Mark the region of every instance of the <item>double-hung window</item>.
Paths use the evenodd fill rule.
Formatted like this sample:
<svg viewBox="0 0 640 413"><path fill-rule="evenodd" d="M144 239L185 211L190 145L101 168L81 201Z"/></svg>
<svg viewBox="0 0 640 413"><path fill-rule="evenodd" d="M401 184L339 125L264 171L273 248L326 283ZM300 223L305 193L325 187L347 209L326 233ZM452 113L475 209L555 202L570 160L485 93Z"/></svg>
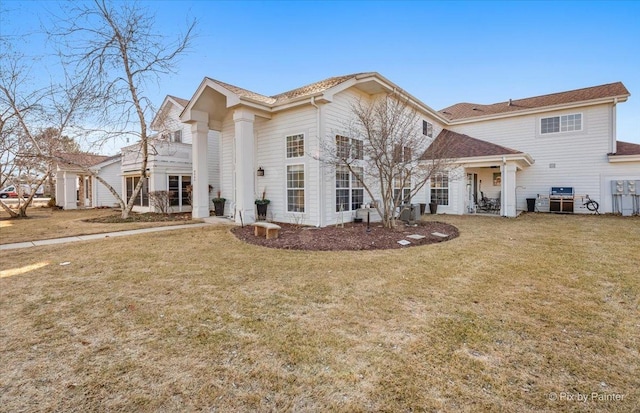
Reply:
<svg viewBox="0 0 640 413"><path fill-rule="evenodd" d="M439 205L449 205L449 180L448 173L442 172L443 173L438 173L431 177L431 186L430 190L431 198L431 202L435 202Z"/></svg>
<svg viewBox="0 0 640 413"><path fill-rule="evenodd" d="M582 130L582 114L578 113L579 114L572 114L552 117L542 118L540 121L540 134L546 134L564 132L578 131Z"/></svg>
<svg viewBox="0 0 640 413"><path fill-rule="evenodd" d="M336 135L336 154L339 159L348 160L346 159L357 160L363 160L363 141L339 135Z"/></svg>
<svg viewBox="0 0 640 413"><path fill-rule="evenodd" d="M347 166L341 166L336 168L336 212L351 211L358 209L364 202L364 188L361 180L363 176L363 167L352 167L353 172L351 172Z"/></svg>
<svg viewBox="0 0 640 413"><path fill-rule="evenodd" d="M293 165L287 165L287 212L305 212L305 172L303 164L295 164Z"/></svg>

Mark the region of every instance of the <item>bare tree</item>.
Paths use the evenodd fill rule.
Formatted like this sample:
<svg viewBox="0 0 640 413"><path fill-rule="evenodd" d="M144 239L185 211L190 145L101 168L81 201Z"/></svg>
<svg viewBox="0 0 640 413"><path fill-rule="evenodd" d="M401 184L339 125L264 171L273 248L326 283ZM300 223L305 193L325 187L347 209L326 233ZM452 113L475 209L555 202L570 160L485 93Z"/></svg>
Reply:
<svg viewBox="0 0 640 413"><path fill-rule="evenodd" d="M387 228L393 227L402 207L426 185L435 174L450 169L453 161L448 155L450 148L436 148L432 146L433 138L424 134L422 118L412 105L409 99L398 93L389 93L371 100L358 100L351 105L351 119L345 124L342 132L334 133L321 143L321 161L329 165L336 174L336 181L349 182L364 189L371 199L380 201L373 203ZM341 205L339 210L350 210L349 205ZM428 149L430 156L424 156Z"/></svg>
<svg viewBox="0 0 640 413"><path fill-rule="evenodd" d="M94 109L94 122L99 125L106 125L100 130L105 138L124 135L135 135L139 138L141 154L139 172L140 178L122 212L122 217L126 218L132 209L145 180L149 153L149 134L147 124L153 112L152 104L144 94L146 86L153 80L159 81L161 75L171 73L177 60L187 49L193 36L196 20L192 21L187 28L186 33L173 42L167 40L154 25L156 21L153 15L135 3L109 2L102 0L95 0L90 3L75 3L67 13L68 18L60 19L56 27L50 34L59 41L60 51L65 63L74 67L83 83L83 89L93 91L93 100L99 104Z"/></svg>
<svg viewBox="0 0 640 413"><path fill-rule="evenodd" d="M149 199L152 205L159 210L161 214L166 214L170 212L172 192L166 191L150 191L149 194Z"/></svg>

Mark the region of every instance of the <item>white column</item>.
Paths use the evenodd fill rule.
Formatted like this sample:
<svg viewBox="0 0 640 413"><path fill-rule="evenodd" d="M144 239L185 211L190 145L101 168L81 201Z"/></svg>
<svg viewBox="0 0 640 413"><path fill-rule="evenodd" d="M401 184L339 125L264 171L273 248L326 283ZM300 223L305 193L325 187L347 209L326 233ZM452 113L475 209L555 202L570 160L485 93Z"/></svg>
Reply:
<svg viewBox="0 0 640 413"><path fill-rule="evenodd" d="M78 179L77 174L69 172L64 172L64 204L62 205L65 210L77 209L77 185Z"/></svg>
<svg viewBox="0 0 640 413"><path fill-rule="evenodd" d="M517 217L516 208L516 165L512 163L503 164L501 167L501 177L502 183L501 187L502 191L501 207L502 215L509 217Z"/></svg>
<svg viewBox="0 0 640 413"><path fill-rule="evenodd" d="M235 124L235 132L234 143L235 147L236 187L235 194L236 222L241 223L240 212L244 223L247 224L255 222L254 172L255 160L254 133L254 125L255 115L247 110L240 109L235 111L233 117Z"/></svg>
<svg viewBox="0 0 640 413"><path fill-rule="evenodd" d="M192 160L193 164L192 179L192 218L203 218L210 216L209 205L208 169L207 165L208 157L208 132L209 130L207 122L201 121L197 121L191 125L192 139Z"/></svg>
<svg viewBox="0 0 640 413"><path fill-rule="evenodd" d="M60 207L64 207L65 193L65 189L64 172L59 170L56 173L56 187L55 191L56 205Z"/></svg>

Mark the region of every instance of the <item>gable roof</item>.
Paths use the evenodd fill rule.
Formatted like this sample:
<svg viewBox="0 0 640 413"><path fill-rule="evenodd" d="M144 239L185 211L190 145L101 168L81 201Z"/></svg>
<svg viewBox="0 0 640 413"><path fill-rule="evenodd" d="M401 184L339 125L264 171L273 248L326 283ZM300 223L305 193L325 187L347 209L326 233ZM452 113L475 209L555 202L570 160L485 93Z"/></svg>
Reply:
<svg viewBox="0 0 640 413"><path fill-rule="evenodd" d="M426 151L421 158L425 160L444 158L456 159L478 157L485 157L520 154L524 154L523 152L478 139L446 129L443 129Z"/></svg>
<svg viewBox="0 0 640 413"><path fill-rule="evenodd" d="M267 96L214 79L206 77L211 81L241 97L249 99L272 106L285 104L298 99L312 96L325 91L346 81L361 75L368 74L370 72L365 72L333 77L316 82L285 92L271 96Z"/></svg>
<svg viewBox="0 0 640 413"><path fill-rule="evenodd" d="M189 102L189 100L181 98L172 95L168 95L166 96L176 101L176 103L177 103L182 106L182 108L186 107Z"/></svg>
<svg viewBox="0 0 640 413"><path fill-rule="evenodd" d="M562 92L521 99L511 100L487 105L471 103L459 103L438 111L442 116L451 121L463 119L502 114L527 110L537 109L554 106L617 97L626 99L630 94L624 85L620 82L617 82L608 84Z"/></svg>
<svg viewBox="0 0 640 413"><path fill-rule="evenodd" d="M75 152L73 153L57 153L56 156L61 159L63 163L74 166L79 165L83 167L88 167L96 165L105 161L111 157L108 156L100 155L84 152Z"/></svg>

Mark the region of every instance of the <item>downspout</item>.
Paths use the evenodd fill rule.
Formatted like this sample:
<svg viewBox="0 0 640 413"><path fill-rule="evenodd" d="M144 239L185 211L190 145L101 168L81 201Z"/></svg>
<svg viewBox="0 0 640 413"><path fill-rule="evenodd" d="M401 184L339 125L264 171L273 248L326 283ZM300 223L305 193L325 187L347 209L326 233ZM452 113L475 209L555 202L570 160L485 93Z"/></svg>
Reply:
<svg viewBox="0 0 640 413"><path fill-rule="evenodd" d="M506 193L507 184L506 161L506 157L504 156L502 157L501 176L501 212L503 217L507 216L506 202L505 202L507 198Z"/></svg>
<svg viewBox="0 0 640 413"><path fill-rule="evenodd" d="M315 96L311 96L310 104L316 108L316 137L318 144L318 156L317 160L318 164L317 169L318 170L317 175L318 201L318 216L317 227L322 227L323 222L324 206L323 200L324 196L322 182L322 178L324 169L322 164L320 151L321 151L320 133L321 117L320 111L320 107L315 103Z"/></svg>
<svg viewBox="0 0 640 413"><path fill-rule="evenodd" d="M617 134L616 126L617 114L616 116L618 99L619 98L615 97L613 103L611 110L611 149L610 153L617 153L617 138L616 134Z"/></svg>

